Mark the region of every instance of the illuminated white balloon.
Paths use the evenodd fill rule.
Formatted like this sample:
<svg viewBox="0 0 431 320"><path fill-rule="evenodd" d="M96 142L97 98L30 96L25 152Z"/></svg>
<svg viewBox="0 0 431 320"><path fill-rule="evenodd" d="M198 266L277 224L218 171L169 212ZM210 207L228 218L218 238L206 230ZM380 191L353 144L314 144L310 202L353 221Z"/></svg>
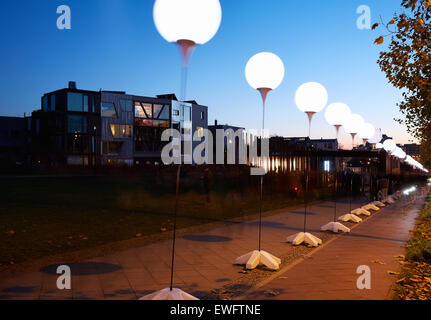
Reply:
<svg viewBox="0 0 431 320"><path fill-rule="evenodd" d="M222 19L222 10L219 0L156 0L153 9L153 17L157 29L163 38L169 42L176 42L180 40L187 40L192 41L197 44L203 44L211 40L218 30Z"/></svg>
<svg viewBox="0 0 431 320"><path fill-rule="evenodd" d="M397 147L395 142L391 139L388 139L383 142L383 149L384 147L385 151L390 152L394 151L396 147Z"/></svg>
<svg viewBox="0 0 431 320"><path fill-rule="evenodd" d="M373 125L369 123L363 123L358 133L360 138L367 140L368 140L373 137L374 133L375 133L375 129Z"/></svg>
<svg viewBox="0 0 431 320"><path fill-rule="evenodd" d="M377 143L375 146L376 149L383 149L383 144L381 143Z"/></svg>
<svg viewBox="0 0 431 320"><path fill-rule="evenodd" d="M326 108L325 113L325 118L328 123L329 124L335 126L342 126L347 120L351 115L351 111L349 106L347 104L341 103L332 103Z"/></svg>
<svg viewBox="0 0 431 320"><path fill-rule="evenodd" d="M272 53L268 52L262 52L251 57L246 66L245 70L245 74L247 81L252 88L257 89L262 89L264 88L273 90L279 86L282 82L284 78L285 72L284 64L280 58L276 55Z"/></svg>
<svg viewBox="0 0 431 320"><path fill-rule="evenodd" d="M358 134L361 129L363 124L364 124L364 120L361 115L356 114L352 114L348 119L344 125L345 132L351 134Z"/></svg>
<svg viewBox="0 0 431 320"><path fill-rule="evenodd" d="M383 136L381 130L376 128L373 136L368 142L372 144L376 144L380 142L381 141Z"/></svg>
<svg viewBox="0 0 431 320"><path fill-rule="evenodd" d="M295 98L296 104L301 111L308 113L310 112L315 113L320 112L326 106L328 99L328 94L326 88L322 84L315 82L310 82L302 84L296 91Z"/></svg>

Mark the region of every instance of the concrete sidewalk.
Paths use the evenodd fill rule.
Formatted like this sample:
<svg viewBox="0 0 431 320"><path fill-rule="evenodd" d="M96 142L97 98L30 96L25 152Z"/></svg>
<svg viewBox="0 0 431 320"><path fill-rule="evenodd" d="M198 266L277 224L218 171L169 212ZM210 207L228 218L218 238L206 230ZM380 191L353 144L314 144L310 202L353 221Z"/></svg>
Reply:
<svg viewBox="0 0 431 320"><path fill-rule="evenodd" d="M416 201L413 205L403 208L401 201L385 209L360 225L349 234L341 236L315 251L301 262L282 271L265 284L246 295L242 299L314 300L357 300L362 299L375 300L392 299L391 289L396 279L395 275L390 275L387 271L400 271L400 265L396 257L406 252L405 246L410 238L409 231L414 228L415 220L423 207L424 198ZM367 265L371 270L371 290L358 290L357 285L357 280L360 275L355 272L360 265Z"/></svg>
<svg viewBox="0 0 431 320"><path fill-rule="evenodd" d="M342 298L345 292L351 292L350 298L362 297L364 293L358 293L349 287L353 278L356 281L355 271L358 264L366 264L380 273L373 273L373 292L379 292L372 297L384 298L390 284L390 279L385 273L386 269L395 268L392 256L404 252L403 246L408 237L408 230L412 228L418 209L410 210L405 214L394 208L385 209L357 228L348 236L339 236L321 232L318 228L333 219L333 203L325 202L309 207L308 229L326 242L330 239L340 238L333 243L316 252L316 254L285 273L286 279L277 278L269 283L263 288L248 296L248 298L268 298L264 293L264 288L274 288L281 292L279 296L270 298ZM56 266L67 263L67 260L26 274L0 281L0 299L135 299L152 292L169 286L170 276L171 240L156 243L72 264L72 290L58 290L56 286L57 277ZM176 286L200 298L210 298L214 289L222 288L244 277L252 277L257 274L263 274L267 277L275 274L270 271L256 270L245 275L241 273L242 267L233 265L235 258L257 248L258 221L236 223L201 234L189 234L177 239L177 244L174 282ZM303 208L282 210L277 214L264 218L262 236L262 248L280 257L294 257L284 262L291 262L304 254L316 250L303 247L294 247L284 241L287 236L302 230L303 222ZM348 213L349 203L340 201L337 206L338 216ZM370 265L373 259L386 260L387 266ZM330 292L331 295L321 296L319 292ZM244 286L244 291L252 288L252 285ZM327 282L335 284L333 288L328 286ZM316 294L309 296L310 288Z"/></svg>

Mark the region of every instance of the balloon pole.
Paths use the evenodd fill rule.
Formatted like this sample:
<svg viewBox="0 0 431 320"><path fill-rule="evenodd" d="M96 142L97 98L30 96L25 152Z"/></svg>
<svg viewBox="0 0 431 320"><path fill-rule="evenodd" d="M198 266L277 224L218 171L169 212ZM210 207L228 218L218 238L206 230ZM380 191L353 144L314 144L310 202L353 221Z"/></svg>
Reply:
<svg viewBox="0 0 431 320"><path fill-rule="evenodd" d="M316 237L310 233L306 232L308 203L308 195L309 187L308 189L309 181L309 174L311 163L311 155L307 147L306 156L306 166L304 172L305 176L304 199L304 217L303 232L298 233L288 237L286 241L294 245L298 245L302 243L305 243L312 246L316 247L321 244L322 244L322 240ZM308 135L309 141L311 134L311 127L312 119L316 112L306 112L308 119Z"/></svg>
<svg viewBox="0 0 431 320"><path fill-rule="evenodd" d="M180 150L180 161L177 168L175 190L174 213L172 244L170 283L169 288L158 291L146 296L142 297L141 300L177 300L181 299L188 300L196 300L198 299L185 292L177 288L173 288L176 240L177 216L178 211L179 199L180 180L182 164L182 155ZM178 40L177 44L180 50L182 63L181 71L180 92L180 101L183 102L186 98L187 79L188 69L188 63L192 52L196 45L195 42L188 40Z"/></svg>
<svg viewBox="0 0 431 320"><path fill-rule="evenodd" d="M261 244L262 214L263 192L263 173L260 177L260 190L259 213L258 242L258 250L252 251L246 254L239 257L235 260L235 264L241 265L245 265L247 269L253 269L262 264L270 269L274 270L278 270L281 263L281 260L275 256L261 249L262 245ZM261 147L262 147L264 137L265 121L265 111L267 95L272 90L269 88L258 88L257 90L260 92L262 100L262 124ZM261 153L261 164L266 174L265 162Z"/></svg>

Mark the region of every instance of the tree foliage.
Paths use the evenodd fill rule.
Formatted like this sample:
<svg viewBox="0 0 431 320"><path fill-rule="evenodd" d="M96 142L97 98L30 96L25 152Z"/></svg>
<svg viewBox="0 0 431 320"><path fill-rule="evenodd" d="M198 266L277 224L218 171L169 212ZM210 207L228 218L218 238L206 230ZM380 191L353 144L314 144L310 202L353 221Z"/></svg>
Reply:
<svg viewBox="0 0 431 320"><path fill-rule="evenodd" d="M409 132L422 143L422 162L426 165L431 165L431 39L431 0L402 0L403 13L394 13L393 19L385 24L383 22L374 24L373 29L383 24L388 34L380 36L375 40L375 44L380 45L384 43L386 36L391 38L387 51L381 52L377 62L391 84L402 90L403 99L399 104L400 111L404 115L404 119L398 121L405 124Z"/></svg>

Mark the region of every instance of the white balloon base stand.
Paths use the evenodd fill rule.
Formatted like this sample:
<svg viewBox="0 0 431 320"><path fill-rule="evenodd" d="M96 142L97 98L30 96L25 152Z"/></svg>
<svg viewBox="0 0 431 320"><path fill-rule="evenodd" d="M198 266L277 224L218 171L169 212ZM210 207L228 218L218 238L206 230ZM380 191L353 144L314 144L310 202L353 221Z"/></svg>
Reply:
<svg viewBox="0 0 431 320"><path fill-rule="evenodd" d="M236 259L234 264L239 265L245 265L247 270L248 269L250 270L255 268L260 265L263 265L272 270L278 270L281 263L281 260L273 255L265 251L261 250L255 250L241 256Z"/></svg>
<svg viewBox="0 0 431 320"><path fill-rule="evenodd" d="M368 211L371 210L375 211L379 211L380 209L379 207L371 203L363 206L362 207L362 208Z"/></svg>
<svg viewBox="0 0 431 320"><path fill-rule="evenodd" d="M358 208L353 210L352 209L351 214L358 215L356 216L361 215L370 216L371 214L372 213L367 210L363 208Z"/></svg>
<svg viewBox="0 0 431 320"><path fill-rule="evenodd" d="M287 238L287 242L291 243L294 245L299 245L303 243L315 247L322 244L322 240L307 232L302 232L295 234Z"/></svg>
<svg viewBox="0 0 431 320"><path fill-rule="evenodd" d="M346 222L351 221L355 223L358 223L362 221L362 219L357 216L353 214L347 214L338 218L339 222L340 221Z"/></svg>
<svg viewBox="0 0 431 320"><path fill-rule="evenodd" d="M321 227L321 230L324 231L330 231L334 233L342 232L349 233L351 230L349 228L338 222L331 222Z"/></svg>
<svg viewBox="0 0 431 320"><path fill-rule="evenodd" d="M375 201L371 203L375 205L378 207L385 207L386 205L380 201Z"/></svg>
<svg viewBox="0 0 431 320"><path fill-rule="evenodd" d="M177 288L173 288L171 291L169 287L164 289L160 290L153 293L140 298L139 300L199 300L199 299Z"/></svg>

